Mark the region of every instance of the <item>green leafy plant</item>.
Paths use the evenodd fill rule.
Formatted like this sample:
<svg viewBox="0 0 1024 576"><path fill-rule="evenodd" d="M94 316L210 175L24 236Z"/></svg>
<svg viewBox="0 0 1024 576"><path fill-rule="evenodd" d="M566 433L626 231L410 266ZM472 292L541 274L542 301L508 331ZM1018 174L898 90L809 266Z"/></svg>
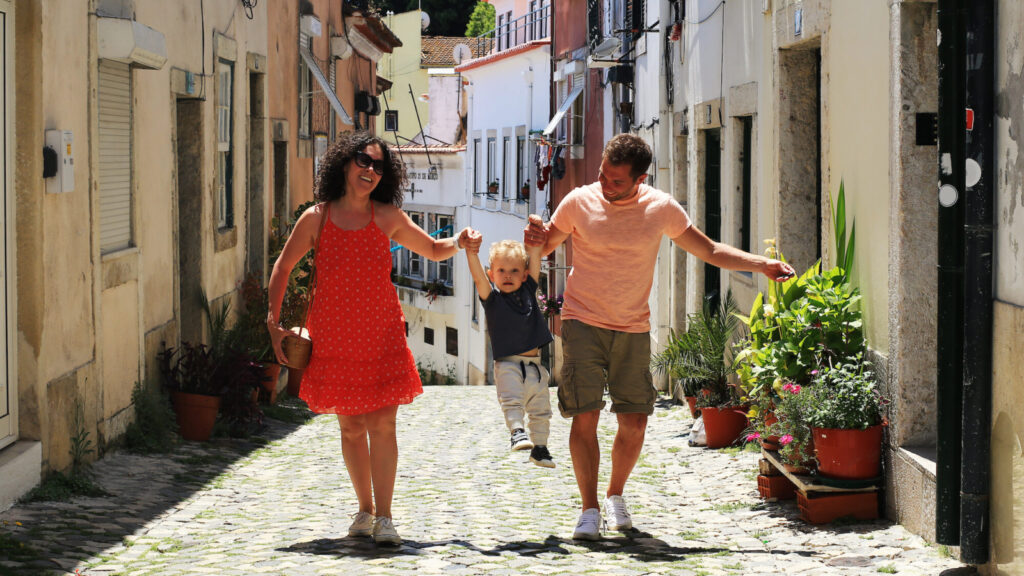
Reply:
<svg viewBox="0 0 1024 576"><path fill-rule="evenodd" d="M288 327L298 326L303 322L309 295L312 267L315 255L315 249L310 249L293 268L289 277L278 318L282 325ZM269 264L272 268L276 263L298 218L316 202L311 201L302 204L294 212L287 226L282 227L275 217L272 223L268 252Z"/></svg>
<svg viewBox="0 0 1024 576"><path fill-rule="evenodd" d="M859 355L851 361L824 368L816 375L814 384L810 389L810 400L804 418L808 425L815 428L844 429L863 429L880 424L883 416L882 412L885 401L884 397L877 389L874 374L869 363Z"/></svg>
<svg viewBox="0 0 1024 576"><path fill-rule="evenodd" d="M836 249L836 267L842 271L842 280L847 281L851 272L854 262L855 240L855 223L851 224L849 240L846 236L846 215L844 182L841 178L838 198L834 204L835 208L833 214L834 238Z"/></svg>
<svg viewBox="0 0 1024 576"><path fill-rule="evenodd" d="M132 394L132 403L136 418L127 428L124 436L125 446L130 451L142 454L167 453L177 444L177 425L173 410L167 397L159 387L136 381Z"/></svg>
<svg viewBox="0 0 1024 576"><path fill-rule="evenodd" d="M66 501L75 496L103 496L107 493L93 481L88 455L96 453L86 427L83 403L78 399L75 404L72 425L74 432L71 437L69 452L71 459L71 465L68 473L54 472L48 475L41 483L21 499L25 502L50 501Z"/></svg>
<svg viewBox="0 0 1024 576"><path fill-rule="evenodd" d="M671 333L665 348L652 357L652 368L659 372L667 372L682 388L686 395L698 395L698 405L716 407L733 406L739 404L739 395L735 386L729 382L729 378L736 370L737 357L732 354L731 347L739 325L733 296L729 292L718 307L713 307L709 301L705 301L700 312L689 315L686 332L679 334ZM704 391L699 396L696 391Z"/></svg>
<svg viewBox="0 0 1024 576"><path fill-rule="evenodd" d="M239 313L232 328L234 335L240 345L255 359L261 362L273 362L272 345L266 322L269 308L269 301L267 288L262 285L262 273L254 271L248 273L238 287L239 296L241 305Z"/></svg>

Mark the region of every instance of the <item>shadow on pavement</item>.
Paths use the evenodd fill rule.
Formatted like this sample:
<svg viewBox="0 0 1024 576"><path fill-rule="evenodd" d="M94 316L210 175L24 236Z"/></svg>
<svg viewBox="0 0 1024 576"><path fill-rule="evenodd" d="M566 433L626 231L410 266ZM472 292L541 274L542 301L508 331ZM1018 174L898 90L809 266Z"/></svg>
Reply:
<svg viewBox="0 0 1024 576"><path fill-rule="evenodd" d="M237 461L270 443L284 438L300 427L301 418L286 422L268 418L259 433L247 439L215 438L208 443L182 442L171 453L142 455L119 450L112 451L94 464L91 471L95 481L107 494L101 497L76 497L67 502L53 501L20 502L0 515L0 576L9 574L21 576L72 572L76 565L124 543L127 536L137 533L150 522L190 498ZM303 404L297 403L294 408L308 412Z"/></svg>
<svg viewBox="0 0 1024 576"><path fill-rule="evenodd" d="M406 539L401 547L376 546L370 537L352 537L311 540L276 549L280 552L287 552L364 559L400 556L413 556L422 555L432 548L458 547L473 551L485 556L501 556L511 553L529 557L545 554L560 555L570 555L582 548L592 552L606 552L614 554L626 554L645 562L682 560L692 556L714 555L719 553L740 554L793 554L803 556L815 556L814 552L804 551L741 550L716 547L684 547L672 546L641 531L633 530L623 536L615 537L606 537L596 541L581 541L550 535L542 541L514 541L487 548L463 539L453 539L434 541L418 541Z"/></svg>

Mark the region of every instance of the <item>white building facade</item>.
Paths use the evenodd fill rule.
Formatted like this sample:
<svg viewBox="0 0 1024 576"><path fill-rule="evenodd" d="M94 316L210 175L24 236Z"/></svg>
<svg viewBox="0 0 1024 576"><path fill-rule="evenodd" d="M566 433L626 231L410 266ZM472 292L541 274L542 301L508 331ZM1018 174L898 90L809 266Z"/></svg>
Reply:
<svg viewBox="0 0 1024 576"><path fill-rule="evenodd" d="M516 2L508 0L492 2L498 15L494 37L480 40L494 43L488 55L464 62L455 69L466 80L468 117L463 186L469 216L468 224L483 234L480 257L486 268L490 244L505 239L521 240L528 215L534 212L548 218L548 190L538 188L538 153L544 147L539 137L549 120L550 58L550 2ZM470 384L490 383L492 359L485 321L471 278L467 275L464 288L469 321L467 359Z"/></svg>

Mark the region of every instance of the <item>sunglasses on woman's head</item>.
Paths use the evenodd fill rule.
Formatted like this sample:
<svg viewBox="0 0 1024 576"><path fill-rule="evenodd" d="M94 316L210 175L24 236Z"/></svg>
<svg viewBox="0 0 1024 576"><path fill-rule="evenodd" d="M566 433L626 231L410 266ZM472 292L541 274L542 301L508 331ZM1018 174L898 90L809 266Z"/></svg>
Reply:
<svg viewBox="0 0 1024 576"><path fill-rule="evenodd" d="M364 152L357 152L354 156L354 161L357 166L361 168L373 167L371 169L379 175L384 175L385 165L383 160L378 160L374 159L369 155Z"/></svg>

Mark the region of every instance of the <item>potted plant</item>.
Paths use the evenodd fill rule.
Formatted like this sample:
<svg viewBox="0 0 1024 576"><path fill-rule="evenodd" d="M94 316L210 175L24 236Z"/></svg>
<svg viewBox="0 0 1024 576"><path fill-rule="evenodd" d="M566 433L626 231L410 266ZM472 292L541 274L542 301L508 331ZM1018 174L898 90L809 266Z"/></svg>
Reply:
<svg viewBox="0 0 1024 576"><path fill-rule="evenodd" d="M696 406L697 398L702 386L702 381L693 377L691 372L683 370L684 357L695 353L697 338L685 332L679 333L672 331L668 338L665 348L652 357L652 368L659 373L668 373L674 383L673 397L684 399L689 409L691 417L695 418L700 414Z"/></svg>
<svg viewBox="0 0 1024 576"><path fill-rule="evenodd" d="M880 473L884 399L877 389L873 372L869 364L862 360L862 355L857 355L853 360L821 368L810 391L804 418L812 433L818 461L818 471L822 476L850 480L865 480L877 478Z"/></svg>
<svg viewBox="0 0 1024 576"><path fill-rule="evenodd" d="M653 366L659 370L666 370L680 378L688 379L693 387L699 387L700 393L696 403L701 410L706 436L706 443L709 448L718 448L730 445L738 439L747 425L746 409L742 404L737 386L729 381L736 369L736 358L732 353L731 347L739 322L735 315L736 309L732 294L728 293L718 307L712 307L710 301L705 301L701 312L689 315L687 332L677 339L677 346L667 348L653 358Z"/></svg>
<svg viewBox="0 0 1024 576"><path fill-rule="evenodd" d="M281 367L274 356L270 336L266 326L266 320L269 306L268 291L262 284L260 272L249 272L239 286L239 295L241 303L240 312L232 329L237 333L239 342L252 358L262 365L264 375L262 385L263 390L262 395L272 404L275 400L278 392L277 388Z"/></svg>
<svg viewBox="0 0 1024 576"><path fill-rule="evenodd" d="M563 295L553 296L549 296L542 293L538 303L539 307L546 318L550 318L559 314L564 300Z"/></svg>
<svg viewBox="0 0 1024 576"><path fill-rule="evenodd" d="M424 284L422 288L429 303L433 303L438 296L451 296L451 288L439 280L433 280Z"/></svg>
<svg viewBox="0 0 1024 576"><path fill-rule="evenodd" d="M520 200L529 200L530 196L530 181L526 180L521 187L520 192Z"/></svg>
<svg viewBox="0 0 1024 576"><path fill-rule="evenodd" d="M159 368L164 386L171 392L172 400L181 434L185 439L202 441L209 440L219 412L232 435L244 435L252 424L259 425L262 421L262 415L253 396L263 380L262 366L256 363L240 343L239 333L228 328L230 304L226 302L213 312L204 294L200 296L207 319L209 344L183 342L179 348L167 348L158 355Z"/></svg>
<svg viewBox="0 0 1024 576"><path fill-rule="evenodd" d="M487 195L493 195L497 194L499 186L499 179L495 178L495 179L489 182L487 186Z"/></svg>

